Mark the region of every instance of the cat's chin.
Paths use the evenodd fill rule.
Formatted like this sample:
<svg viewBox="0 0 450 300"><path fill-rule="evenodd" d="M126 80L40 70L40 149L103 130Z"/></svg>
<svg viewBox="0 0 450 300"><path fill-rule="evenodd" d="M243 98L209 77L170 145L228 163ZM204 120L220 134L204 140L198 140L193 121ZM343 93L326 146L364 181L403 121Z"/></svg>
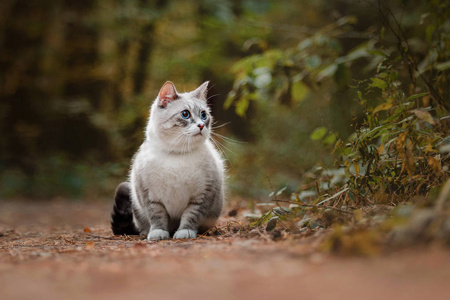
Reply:
<svg viewBox="0 0 450 300"><path fill-rule="evenodd" d="M200 132L193 135L193 137L197 139L201 138L206 139L206 136Z"/></svg>
<svg viewBox="0 0 450 300"><path fill-rule="evenodd" d="M192 139L190 144L188 148L187 145L186 145L174 148L166 149L169 154L186 154L197 150L204 144L206 140L206 136L200 136Z"/></svg>

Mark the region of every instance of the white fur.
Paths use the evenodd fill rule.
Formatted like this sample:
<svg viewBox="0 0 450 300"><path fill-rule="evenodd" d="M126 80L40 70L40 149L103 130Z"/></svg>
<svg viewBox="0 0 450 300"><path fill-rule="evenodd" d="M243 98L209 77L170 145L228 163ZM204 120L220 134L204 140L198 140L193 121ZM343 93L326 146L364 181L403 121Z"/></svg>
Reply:
<svg viewBox="0 0 450 300"><path fill-rule="evenodd" d="M197 233L195 231L187 229L181 229L183 230L179 230L174 234L173 238L176 239L184 239L195 238L197 237Z"/></svg>
<svg viewBox="0 0 450 300"><path fill-rule="evenodd" d="M182 154L170 154L161 150L161 145L147 141L142 145L135 159L136 168L147 180L146 185L151 193L150 196L163 201L169 215L175 217L180 217L187 205L189 200L188 194L194 196L205 188L205 182L202 180L203 174L201 167L205 160L214 160L218 169L223 169L223 163L217 151L208 139L203 145L188 153ZM135 171L131 173L132 193L132 201L136 203L138 207L144 208L145 204L137 201L134 180Z"/></svg>
<svg viewBox="0 0 450 300"><path fill-rule="evenodd" d="M148 239L165 239L169 237L169 233L164 230L149 227L149 215L147 199L139 199L137 189L138 185L137 180L140 180L148 191L148 199L157 199L163 203L169 216L173 218L180 218L192 197L197 197L206 189L205 168L213 169L218 175L219 181L223 183L224 177L224 168L222 158L210 141L209 129L200 130L198 126L202 119L194 119L195 123L184 128L183 135L176 131L182 129L172 128L167 121L175 114L187 108L199 107L199 103L205 111L210 111L205 102L199 102L198 98L206 95L206 82L195 91L178 95L184 100L175 100L169 104L171 108L161 109L157 98L151 108L150 118L146 130L146 139L135 156L130 174L131 190L131 199L138 216L134 218L135 224L143 234L148 234ZM174 239L195 238L197 233L193 230L183 229L175 232ZM208 222L214 224L215 219Z"/></svg>
<svg viewBox="0 0 450 300"><path fill-rule="evenodd" d="M148 240L159 240L168 239L170 236L168 231L163 230L159 229L156 229L150 232L149 233L147 237Z"/></svg>

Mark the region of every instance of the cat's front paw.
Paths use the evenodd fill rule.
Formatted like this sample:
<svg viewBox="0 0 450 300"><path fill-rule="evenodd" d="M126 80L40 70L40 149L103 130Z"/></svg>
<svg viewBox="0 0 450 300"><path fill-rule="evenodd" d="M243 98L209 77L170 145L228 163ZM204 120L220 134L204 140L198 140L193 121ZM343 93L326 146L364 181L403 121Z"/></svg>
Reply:
<svg viewBox="0 0 450 300"><path fill-rule="evenodd" d="M173 237L175 239L185 239L196 238L197 236L197 232L193 230L187 229L183 229L176 231Z"/></svg>
<svg viewBox="0 0 450 300"><path fill-rule="evenodd" d="M155 229L150 231L147 237L147 240L160 240L167 239L170 237L169 232L161 229Z"/></svg>

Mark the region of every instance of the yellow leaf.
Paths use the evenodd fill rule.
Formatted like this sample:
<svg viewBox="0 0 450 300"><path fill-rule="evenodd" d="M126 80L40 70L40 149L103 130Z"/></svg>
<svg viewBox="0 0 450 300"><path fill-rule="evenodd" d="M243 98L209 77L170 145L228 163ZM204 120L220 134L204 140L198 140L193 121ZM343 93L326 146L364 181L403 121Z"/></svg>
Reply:
<svg viewBox="0 0 450 300"><path fill-rule="evenodd" d="M441 171L441 165L439 161L435 158L433 157L429 157L428 159L428 163L432 170L436 173L442 172Z"/></svg>
<svg viewBox="0 0 450 300"><path fill-rule="evenodd" d="M404 132L400 134L397 139L396 144L398 151L402 151L401 150L403 147L406 137L406 132Z"/></svg>
<svg viewBox="0 0 450 300"><path fill-rule="evenodd" d="M390 110L388 109L392 108L393 104L391 103L385 103L378 105L374 110L372 113L372 114L376 114L377 112L385 110Z"/></svg>
<svg viewBox="0 0 450 300"><path fill-rule="evenodd" d="M377 150L379 155L383 155L382 154L384 150L384 144L381 144L378 148Z"/></svg>
<svg viewBox="0 0 450 300"><path fill-rule="evenodd" d="M354 163L355 173L355 174L359 174L360 172L360 167L358 163Z"/></svg>

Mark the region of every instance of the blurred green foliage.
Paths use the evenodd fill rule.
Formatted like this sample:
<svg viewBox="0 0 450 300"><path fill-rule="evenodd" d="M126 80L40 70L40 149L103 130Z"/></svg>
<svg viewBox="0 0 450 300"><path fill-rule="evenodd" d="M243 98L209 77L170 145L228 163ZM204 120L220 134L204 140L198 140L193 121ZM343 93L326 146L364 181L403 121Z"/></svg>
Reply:
<svg viewBox="0 0 450 300"><path fill-rule="evenodd" d="M321 57L321 49L313 50L306 55L301 54L308 47L315 47L313 42L304 39L296 46L273 52L255 55L238 62L235 69L238 72L233 91L229 94L228 105L234 104L237 112L243 114L252 102L263 114L268 101L293 108L299 100L299 94L295 87L297 81L308 88L309 96L317 101L321 99L323 86L327 83L327 90L335 93L331 100L343 91L354 99L349 106L343 98L341 103L346 111L355 110L352 134L346 135L336 126L320 126L311 131L310 139L329 148L335 163L321 162L306 172L296 190L279 189L280 185L273 187L273 192L269 195L272 205L263 204L272 207L253 223L257 226L267 222L266 231L273 230L277 225L293 232L302 231L303 225L327 227L336 221L329 222L330 212L340 216L349 216L357 223L362 215L360 208L383 204L393 205L407 202L423 206L444 207L433 194L448 177L450 160L449 85L450 34L449 3L445 1L433 1L416 6L414 1L398 3L378 1L372 4L380 19L370 33L366 31L367 40L345 51L332 51L342 47L331 30L326 37L324 31L319 33L320 39L313 36L312 40L333 41L327 48L333 50ZM265 68L265 77L271 77L264 86L260 84L258 68ZM350 19L345 18L328 27L336 29ZM314 65L307 62L317 53ZM333 115L339 115L337 108ZM446 201L446 196L439 201Z"/></svg>
<svg viewBox="0 0 450 300"><path fill-rule="evenodd" d="M375 1L366 3L375 17L370 27L362 28L357 26L361 16L367 16L365 11L355 12L355 15L346 15L314 31L294 45L280 49L271 49L245 58L236 63L232 70L237 76L225 105L234 105L237 114L244 116L250 107L259 120L267 118L269 110L279 117L261 130L258 141L267 138L274 142L273 147L258 146L258 157L266 155L272 158L262 166L268 174L272 165L280 166L281 172L296 170L302 178L288 190L293 193L303 183L308 186L309 177L319 181L322 192L331 192L345 184L350 186L349 192L353 202L372 197L378 190L383 194L402 195L404 201L417 193L425 194L447 176L447 155L440 155L438 148L443 145L448 134L447 120L449 101L449 88L447 63L450 57L449 34L450 27L447 1L432 1L428 3L413 1L399 2ZM328 173L325 177L309 176L315 172L304 172L312 163L321 160L327 168L333 167L330 157L309 145L306 136L309 132L312 141L321 141L325 148L335 144L332 157L338 158L337 165L348 173L339 186L327 184ZM284 136L293 141L289 134L292 125L284 127L287 119L308 122L296 131L303 143L296 143L298 148L286 147L290 142L279 142ZM316 192L315 204L328 195ZM281 187L286 178L275 179L276 187ZM284 160L286 151L298 156ZM317 106L312 109L307 106L312 100ZM289 111L291 116L282 114L283 109ZM349 1L359 8L365 6ZM276 128L276 133L272 134L272 126ZM347 38L352 38L354 42L348 43ZM343 142L349 137L349 143Z"/></svg>
<svg viewBox="0 0 450 300"><path fill-rule="evenodd" d="M449 65L449 10L447 1L358 1L352 0L306 1L243 0L161 1L139 0L24 1L6 0L0 6L0 85L0 130L2 137L0 148L0 197L98 196L112 194L116 184L126 177L130 159L142 140L149 107L165 80L172 80L180 91L189 90L208 79L212 83L209 94L217 124L232 122L216 131L245 143L232 143L222 139L225 154L229 160L230 190L244 196L258 196L287 185L285 193L294 192L298 195L313 182L326 177L317 187L322 200L334 188L342 188L346 182L340 172L329 171L337 155L347 155L363 148L349 148L338 140L355 139L355 130L374 129L391 116L404 117L414 108L419 111L408 124L410 132L435 134L437 128L419 116L423 110L437 120L445 116L449 97L448 73ZM443 127L439 129L437 139L429 138L433 151L427 151L424 160L428 160L444 137ZM404 129L380 133L384 139L398 137ZM414 99L414 107L403 106L402 101L414 95L423 95ZM346 166L364 165L354 155ZM378 136L364 141L379 146ZM337 140L339 144L334 154L330 154ZM396 89L395 97L386 91ZM427 147L422 139L419 147ZM313 167L321 161L323 167Z"/></svg>

